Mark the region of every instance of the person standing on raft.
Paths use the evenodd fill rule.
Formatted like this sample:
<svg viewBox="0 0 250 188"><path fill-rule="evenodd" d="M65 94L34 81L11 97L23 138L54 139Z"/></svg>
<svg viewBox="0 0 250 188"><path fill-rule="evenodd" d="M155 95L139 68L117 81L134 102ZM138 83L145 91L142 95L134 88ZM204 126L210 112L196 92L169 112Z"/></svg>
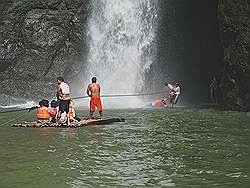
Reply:
<svg viewBox="0 0 250 188"><path fill-rule="evenodd" d="M101 120L102 118L102 105L100 97L100 93L101 89L100 85L95 82L97 82L97 78L95 77L92 78L92 83L88 85L87 92L87 94L90 98L91 96L90 105L90 109L89 107L90 115L90 119L94 118L93 117L93 114L95 110L95 108L96 106L99 112Z"/></svg>
<svg viewBox="0 0 250 188"><path fill-rule="evenodd" d="M57 80L57 97L59 101L59 108L58 119L60 119L63 113L63 117L65 112L66 113L67 119L67 125L71 124L70 123L69 118L69 112L70 98L71 100L69 93L69 88L68 84L65 83L63 77L58 77Z"/></svg>

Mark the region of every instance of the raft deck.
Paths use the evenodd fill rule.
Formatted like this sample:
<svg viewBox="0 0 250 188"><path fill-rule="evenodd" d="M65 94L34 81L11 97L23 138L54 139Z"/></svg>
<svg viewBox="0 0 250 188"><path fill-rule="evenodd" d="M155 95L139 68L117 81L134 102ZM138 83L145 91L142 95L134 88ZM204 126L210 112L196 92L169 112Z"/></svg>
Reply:
<svg viewBox="0 0 250 188"><path fill-rule="evenodd" d="M70 127L74 128L86 126L93 125L106 125L111 124L117 122L125 122L125 119L123 118L109 118L105 119L94 119L82 120L79 122L73 122L69 125L71 126L56 126L56 124L54 123L49 123L31 122L27 122L19 124L11 124L11 127L18 127L31 128L35 128L52 127L60 127L65 128Z"/></svg>

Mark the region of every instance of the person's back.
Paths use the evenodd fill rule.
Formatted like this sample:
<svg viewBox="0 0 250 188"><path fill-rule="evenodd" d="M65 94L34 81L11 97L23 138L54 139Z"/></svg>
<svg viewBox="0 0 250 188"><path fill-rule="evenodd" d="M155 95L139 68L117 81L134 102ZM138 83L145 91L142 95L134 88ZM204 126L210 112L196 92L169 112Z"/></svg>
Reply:
<svg viewBox="0 0 250 188"><path fill-rule="evenodd" d="M90 104L90 117L91 119L95 110L95 108L96 106L98 110L101 118L102 118L102 105L100 97L100 93L101 89L100 85L96 83L97 81L96 77L93 77L92 79L92 83L88 85L87 92L88 96L91 97Z"/></svg>
<svg viewBox="0 0 250 188"><path fill-rule="evenodd" d="M47 100L43 100L39 102L40 107L37 110L36 116L38 121L47 122L49 121L50 117L49 106L49 102Z"/></svg>
<svg viewBox="0 0 250 188"><path fill-rule="evenodd" d="M64 83L66 82L61 82L61 83L57 85L57 94L59 97L59 99L64 100L68 100L70 99L69 92L69 88L68 84Z"/></svg>
<svg viewBox="0 0 250 188"><path fill-rule="evenodd" d="M68 120L67 122L68 124L70 123L69 120L68 116L70 100L70 92L68 84L65 83L63 77L58 77L57 80L57 94L56 92L58 99L59 97L59 108L58 119L60 118L62 113L65 112L66 112Z"/></svg>
<svg viewBox="0 0 250 188"><path fill-rule="evenodd" d="M52 100L50 104L49 110L50 114L50 122L52 123L56 123L57 115L59 111L59 107L57 101L53 100Z"/></svg>
<svg viewBox="0 0 250 188"><path fill-rule="evenodd" d="M51 121L51 123L56 123L57 115L59 111L59 107L50 107L49 109Z"/></svg>
<svg viewBox="0 0 250 188"><path fill-rule="evenodd" d="M96 83L92 83L91 85L90 83L89 89L90 87L91 96L100 96L100 85Z"/></svg>

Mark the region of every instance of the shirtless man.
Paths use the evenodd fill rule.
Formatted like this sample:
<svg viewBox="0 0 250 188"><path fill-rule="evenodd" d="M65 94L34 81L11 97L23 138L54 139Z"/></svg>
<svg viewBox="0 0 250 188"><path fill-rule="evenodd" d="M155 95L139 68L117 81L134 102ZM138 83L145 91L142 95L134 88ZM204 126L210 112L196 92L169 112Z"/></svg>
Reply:
<svg viewBox="0 0 250 188"><path fill-rule="evenodd" d="M97 78L95 77L92 78L92 83L88 85L87 92L88 96L91 97L90 104L90 110L89 108L90 114L90 119L94 118L93 117L93 114L95 110L95 108L96 106L98 110L100 115L100 118L102 118L102 105L100 97L100 92L101 88L99 84L95 83L97 82Z"/></svg>

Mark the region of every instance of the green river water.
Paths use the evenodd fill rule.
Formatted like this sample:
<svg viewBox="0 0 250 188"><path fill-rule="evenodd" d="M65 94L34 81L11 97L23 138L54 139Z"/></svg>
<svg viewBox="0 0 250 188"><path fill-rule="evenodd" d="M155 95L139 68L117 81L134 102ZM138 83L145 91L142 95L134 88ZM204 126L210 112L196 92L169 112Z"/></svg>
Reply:
<svg viewBox="0 0 250 188"><path fill-rule="evenodd" d="M101 126L88 126L75 129L51 128L11 128L6 122L24 113L20 112L8 114L0 114L0 188L65 188L70 187L74 188L89 187L209 187L250 187L249 179L250 149L250 113L218 111L210 109L188 108L180 108L170 111L154 109L115 110L105 111L105 117L125 117L127 122ZM32 121L35 112L25 115L26 116L15 122L26 121ZM80 111L79 115L87 114L87 111Z"/></svg>

